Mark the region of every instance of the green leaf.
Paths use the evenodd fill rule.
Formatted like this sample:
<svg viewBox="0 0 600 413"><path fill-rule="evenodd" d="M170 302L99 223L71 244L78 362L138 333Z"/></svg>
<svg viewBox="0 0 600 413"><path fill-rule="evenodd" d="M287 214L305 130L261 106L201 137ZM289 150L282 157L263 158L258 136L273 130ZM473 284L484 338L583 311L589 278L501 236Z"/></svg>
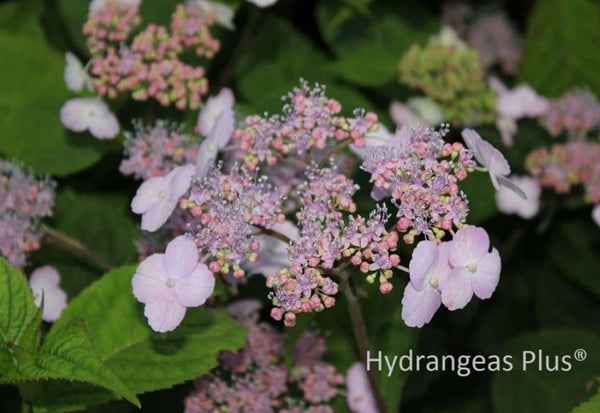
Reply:
<svg viewBox="0 0 600 413"><path fill-rule="evenodd" d="M0 32L0 48L2 55L0 62L0 88L2 92L0 99L0 109L2 113L0 124L2 131L0 138L0 149L6 156L16 158L33 168L36 172L60 175L65 175L82 170L98 161L107 146L86 134L68 133L60 122L60 109L70 95L64 84L63 77L64 62L62 57L53 52L41 41L33 41L21 36L12 36Z"/></svg>
<svg viewBox="0 0 600 413"><path fill-rule="evenodd" d="M590 292L600 298L600 285L598 282L598 270L600 267L600 258L598 255L598 249L600 246L600 235L598 231L590 231L589 228L590 223L579 220L570 220L557 223L558 234L555 236L561 241L551 244L549 256L554 265L560 270L561 275L569 278Z"/></svg>
<svg viewBox="0 0 600 413"><path fill-rule="evenodd" d="M40 24L40 17L43 10L43 3L38 0L23 0L10 2L0 5L0 30L23 35L37 40L44 41L44 33Z"/></svg>
<svg viewBox="0 0 600 413"><path fill-rule="evenodd" d="M596 49L600 41L600 7L597 2L590 0L541 0L536 2L529 21L524 46L523 59L520 76L521 80L529 83L541 93L550 96L557 96L573 87L589 87L596 95L600 95L600 79L597 75L600 70L600 57Z"/></svg>
<svg viewBox="0 0 600 413"><path fill-rule="evenodd" d="M396 69L402 54L413 42L422 42L439 30L439 19L430 12L426 5L412 2L386 2L382 1L372 2L367 13L354 6L348 5L341 1L322 1L317 3L317 19L321 33L328 44L342 59L349 55L354 54L357 48L362 49L361 53L367 53L364 49L370 44L387 56L389 62L392 56L397 56ZM375 62L366 59L354 70L368 72L375 69ZM381 57L371 53L379 61L387 61ZM358 0L351 3L365 3L361 0ZM348 72L353 69L347 68Z"/></svg>
<svg viewBox="0 0 600 413"><path fill-rule="evenodd" d="M261 38L257 40L253 49L245 58L238 71L239 86L242 96L248 100L255 113L279 113L282 107L281 96L298 86L300 78L304 78L311 85L318 83L326 86L326 93L328 97L338 99L344 107L344 112L351 114L354 108L372 109L372 104L357 91L336 81L333 77L326 56L303 37L288 24L274 19L269 19L266 24Z"/></svg>
<svg viewBox="0 0 600 413"><path fill-rule="evenodd" d="M16 383L45 380L58 379L88 383L108 389L118 397L122 397L139 407L139 400L103 362L96 353L90 336L83 320L75 318L51 329L38 353L34 356L20 360L17 370L2 377L2 383ZM26 396L29 400L35 400L35 392Z"/></svg>
<svg viewBox="0 0 600 413"><path fill-rule="evenodd" d="M581 404L571 411L571 413L597 413L600 409L600 391L598 391L591 399Z"/></svg>
<svg viewBox="0 0 600 413"><path fill-rule="evenodd" d="M497 211L495 201L496 192L490 180L489 174L475 171L469 174L465 180L458 183L461 190L465 192L469 201L469 213L467 219L467 223L475 225L481 223L495 215Z"/></svg>
<svg viewBox="0 0 600 413"><path fill-rule="evenodd" d="M71 236L79 241L113 265L129 264L137 261L137 253L135 247L135 240L141 236L129 214L130 208L130 200L128 196L116 193L91 193L82 192L76 193L72 190L68 189L58 193L54 212L53 227Z"/></svg>
<svg viewBox="0 0 600 413"><path fill-rule="evenodd" d="M82 28L88 17L89 6L90 2L77 0L58 0L57 4L64 23L69 34L80 52L87 54L86 39L82 32Z"/></svg>
<svg viewBox="0 0 600 413"><path fill-rule="evenodd" d="M14 351L19 350L26 352L35 351L39 329L40 312L35 307L32 294L25 277L19 270L11 266L4 258L0 257L0 375L9 374L16 367L18 356Z"/></svg>
<svg viewBox="0 0 600 413"><path fill-rule="evenodd" d="M76 316L86 320L98 356L133 393L138 394L165 388L193 379L206 373L217 365L216 357L220 350L236 350L244 346L246 332L243 327L229 318L223 311L215 311L204 308L189 309L184 322L174 332L163 334L152 332L143 314L143 305L136 302L131 292L131 279L135 271L134 265L112 271L93 284L72 301L51 330L60 329ZM52 383L37 390L35 402L36 412L54 412L67 411L113 400L114 396L101 388L78 385Z"/></svg>
<svg viewBox="0 0 600 413"><path fill-rule="evenodd" d="M561 329L559 330L544 330L534 333L521 335L507 341L498 354L512 355L513 370L509 372L499 372L494 374L492 386L494 411L499 412L524 413L564 413L589 397L586 393L586 385L600 370L600 354L597 350L600 346L600 336L585 330ZM571 371L548 371L546 363L552 368L555 364L555 357L570 356ZM528 365L524 372L523 365L523 351L542 352L542 358L537 357L536 362ZM587 351L587 358L583 361L575 361L574 354L579 348ZM537 363L540 359L542 363L541 372ZM568 367L564 362L561 366Z"/></svg>
<svg viewBox="0 0 600 413"><path fill-rule="evenodd" d="M435 27L431 25L415 27L399 16L392 14L374 22L364 22L368 25L369 30L362 39L354 43L352 47L340 54L340 59L333 64L331 69L344 79L350 82L365 86L380 86L395 82L398 75L398 65L404 51L409 48L412 43L422 41L432 33Z"/></svg>
<svg viewBox="0 0 600 413"><path fill-rule="evenodd" d="M368 14L369 10L369 7L368 9L369 4L373 2L373 0L343 0L347 5L351 7L364 14Z"/></svg>

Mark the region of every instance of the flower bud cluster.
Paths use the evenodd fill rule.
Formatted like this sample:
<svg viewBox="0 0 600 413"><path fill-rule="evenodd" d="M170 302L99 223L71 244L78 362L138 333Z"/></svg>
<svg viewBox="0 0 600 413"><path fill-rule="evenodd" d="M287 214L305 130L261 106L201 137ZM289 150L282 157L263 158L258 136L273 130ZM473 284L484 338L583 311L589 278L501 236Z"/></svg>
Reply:
<svg viewBox="0 0 600 413"><path fill-rule="evenodd" d="M399 65L400 75L400 82L408 86L421 90L429 97L433 98L442 106L445 119L453 123L464 124L476 124L494 121L495 94L487 84L483 67L476 51L457 44L446 44L439 38L434 38L425 46L413 45L403 56Z"/></svg>
<svg viewBox="0 0 600 413"><path fill-rule="evenodd" d="M317 151L326 149L330 144L348 139L358 147L364 146L365 135L369 132L377 129L377 115L373 113L359 110L354 113L355 118L347 119L340 115L342 107L338 101L326 97L324 87L317 84L314 88L310 88L307 81L301 81L300 87L295 88L282 98L286 103L283 108L283 114L266 117L261 117L257 115L250 116L245 119L244 128L235 131L234 138L240 141L240 147L246 154L244 159L246 166L250 169L255 168L258 163L265 162L269 165L275 165L279 159L285 159L289 157L304 157L307 151Z"/></svg>
<svg viewBox="0 0 600 413"><path fill-rule="evenodd" d="M188 209L193 217L189 226L199 248L211 254L209 268L215 273L220 272L224 274L232 273L237 278L243 277L245 273L239 263L246 258L252 262L256 261L260 245L254 236L259 234L262 229L270 229L275 223L283 223L285 218L280 208L281 198L264 177L259 177L256 172L249 172L245 168L235 165L229 173L223 173L220 166L210 172L202 179L196 179L192 184L189 198L180 200L180 207Z"/></svg>
<svg viewBox="0 0 600 413"><path fill-rule="evenodd" d="M120 170L124 175L132 175L137 179L146 180L153 177L165 175L177 166L194 163L197 157L198 145L191 137L182 133L179 128L164 121L159 120L152 126L146 126L139 122L134 123L134 133L126 133L125 150L126 157L121 161Z"/></svg>
<svg viewBox="0 0 600 413"><path fill-rule="evenodd" d="M88 37L87 44L92 57L91 65L92 85L99 94L113 99L122 93L131 93L133 99L142 101L154 99L164 106L174 105L179 109L198 109L201 104L201 97L207 93L207 82L203 67L190 65L181 60L181 56L188 50L193 50L197 56L211 58L219 49L220 43L211 36L209 29L214 23L214 13L206 13L197 5L191 4L178 6L172 17L170 32L166 27L150 24L132 39L131 43L126 43L131 33L140 23L137 7L112 0L99 9L91 12L82 32Z"/></svg>
<svg viewBox="0 0 600 413"><path fill-rule="evenodd" d="M552 101L544 119L543 123L547 130L553 135L557 135L566 132L570 138L580 138L585 137L588 132L600 129L600 103L594 95L590 92L584 92L573 91L565 93L561 98Z"/></svg>
<svg viewBox="0 0 600 413"><path fill-rule="evenodd" d="M584 185L587 202L596 203L600 202L600 165L598 161L600 157L600 144L582 141L573 141L565 144L554 144L550 150L544 148L536 149L527 156L526 165L532 175L538 179L543 186L551 187L556 192L562 194L569 193L574 185Z"/></svg>
<svg viewBox="0 0 600 413"><path fill-rule="evenodd" d="M476 165L472 157L472 152L459 143L445 143L443 139L448 130L444 127L438 131L421 128L412 131L408 141L392 146L379 146L371 149L361 167L370 174L375 187L391 197L392 201L398 210L396 228L401 233L405 234L403 238L405 243L412 244L416 235L424 234L430 239L440 239L445 235L445 231L460 227L464 224L468 211L468 200L458 185Z"/></svg>

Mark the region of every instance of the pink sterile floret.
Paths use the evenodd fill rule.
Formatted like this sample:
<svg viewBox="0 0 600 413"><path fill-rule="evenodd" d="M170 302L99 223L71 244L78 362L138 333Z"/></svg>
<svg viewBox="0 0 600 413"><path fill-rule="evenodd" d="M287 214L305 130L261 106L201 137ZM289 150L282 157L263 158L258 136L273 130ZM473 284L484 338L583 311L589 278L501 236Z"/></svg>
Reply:
<svg viewBox="0 0 600 413"><path fill-rule="evenodd" d="M138 267L132 281L133 293L137 300L145 304L145 314L152 329L158 332L165 332L174 330L183 320L187 307L196 307L202 305L213 292L215 281L213 274L206 265L198 261L199 256L197 248L194 242L185 236L180 236L168 243L165 254L154 254L144 260Z"/></svg>

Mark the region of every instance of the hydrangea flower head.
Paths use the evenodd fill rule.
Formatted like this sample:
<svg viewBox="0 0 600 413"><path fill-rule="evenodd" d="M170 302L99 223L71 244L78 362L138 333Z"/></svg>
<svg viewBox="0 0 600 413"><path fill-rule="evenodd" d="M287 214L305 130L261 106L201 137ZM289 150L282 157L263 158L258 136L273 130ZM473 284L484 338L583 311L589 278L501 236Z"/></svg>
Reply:
<svg viewBox="0 0 600 413"><path fill-rule="evenodd" d="M196 307L202 305L213 292L215 281L213 274L204 263L199 262L198 250L194 242L185 236L179 236L169 243L164 254L153 254L140 263L132 280L133 293L137 300L145 304L145 314L152 329L158 332L166 332L174 330L183 320L187 307Z"/></svg>
<svg viewBox="0 0 600 413"><path fill-rule="evenodd" d="M30 276L29 281L29 285L32 291L35 305L39 308L43 301L42 320L48 322L53 322L57 320L62 312L67 307L67 295L59 286L60 280L60 276L56 269L50 266L43 266L34 270Z"/></svg>
<svg viewBox="0 0 600 413"><path fill-rule="evenodd" d="M64 78L68 89L74 92L80 92L85 87L92 92L93 89L90 78L79 59L71 52L66 52L65 55L66 64L64 74Z"/></svg>
<svg viewBox="0 0 600 413"><path fill-rule="evenodd" d="M409 327L421 327L430 321L442 302L441 294L439 290L440 284L444 282L450 273L450 266L448 260L448 243L437 244L431 241L421 241L413 251L412 257L409 267L410 281L405 290L402 302L402 318Z"/></svg>
<svg viewBox="0 0 600 413"><path fill-rule="evenodd" d="M377 413L378 411L369 383L366 370L364 366L361 362L355 362L346 373L347 396L348 406L353 413Z"/></svg>
<svg viewBox="0 0 600 413"><path fill-rule="evenodd" d="M496 192L496 203L499 210L506 214L515 214L525 219L530 219L536 215L539 210L540 205L541 186L538 180L527 176L521 177L514 177L510 179L526 194L526 199L524 199L511 190L503 186Z"/></svg>
<svg viewBox="0 0 600 413"><path fill-rule="evenodd" d="M0 212L0 255L6 258L11 265L22 268L26 263L26 253L40 248L40 240L43 232L40 223L41 218L52 215L52 208L54 203L55 187L54 182L47 179L37 179L32 173L28 172L18 165L9 161L0 160Z"/></svg>
<svg viewBox="0 0 600 413"><path fill-rule="evenodd" d="M448 248L448 259L452 268L448 276L440 280L440 288L444 305L450 310L463 309L468 303L474 294L481 299L487 299L492 295L498 285L501 267L501 261L498 251L494 248L489 252L490 243L488 235L484 229L472 226L467 226L457 231Z"/></svg>
<svg viewBox="0 0 600 413"><path fill-rule="evenodd" d="M142 215L141 229L151 232L155 231L163 225L171 215L177 205L179 198L185 194L189 188L196 168L192 165L185 165L174 169L165 176L151 178L144 182L138 189L136 194L131 203L131 208L134 213Z"/></svg>
<svg viewBox="0 0 600 413"><path fill-rule="evenodd" d="M485 123L494 120L494 112L495 94L484 79L484 70L477 52L471 49L448 43L438 36L434 36L425 47L415 44L404 53L399 65L400 77L400 82L410 87L422 90L426 96L436 101L442 108L444 115L444 119L453 123L470 124Z"/></svg>
<svg viewBox="0 0 600 413"><path fill-rule="evenodd" d="M99 99L95 98L75 98L67 101L61 109L60 114L63 125L67 128L76 132L81 132L88 130L95 137L99 139L113 139L118 133L120 129L118 121L115 115L111 112L106 104Z"/></svg>
<svg viewBox="0 0 600 413"><path fill-rule="evenodd" d="M574 185L582 184L584 188L586 201L594 204L600 202L600 162L600 143L581 141L571 141L564 144L554 144L550 150L544 148L536 149L527 156L526 165L532 175L540 181L542 185L553 188L555 192L563 194L569 192Z"/></svg>
<svg viewBox="0 0 600 413"><path fill-rule="evenodd" d="M580 138L584 136L592 130L600 129L600 103L595 95L588 91L575 91L568 91L561 97L552 101L546 115L544 121L544 125L549 132L554 136L566 131L570 138Z"/></svg>

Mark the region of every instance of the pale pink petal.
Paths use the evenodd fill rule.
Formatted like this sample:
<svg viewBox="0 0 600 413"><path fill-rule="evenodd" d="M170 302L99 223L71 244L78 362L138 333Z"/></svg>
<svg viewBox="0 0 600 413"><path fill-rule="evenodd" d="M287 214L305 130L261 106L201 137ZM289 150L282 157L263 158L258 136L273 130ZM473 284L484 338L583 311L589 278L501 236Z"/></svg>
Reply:
<svg viewBox="0 0 600 413"><path fill-rule="evenodd" d="M472 298L473 294L471 283L472 279L472 274L464 267L451 269L447 278L440 283L440 287L442 303L451 311L464 308L469 303Z"/></svg>
<svg viewBox="0 0 600 413"><path fill-rule="evenodd" d="M31 288L49 289L53 289L58 287L60 280L60 276L57 270L50 266L43 266L34 270L30 275L29 284Z"/></svg>
<svg viewBox="0 0 600 413"><path fill-rule="evenodd" d="M485 166L484 159L482 154L479 149L480 148L480 144L483 140L477 132L471 129L464 129L461 133L463 139L468 149L472 151L474 156L479 163Z"/></svg>
<svg viewBox="0 0 600 413"><path fill-rule="evenodd" d="M197 247L194 241L184 235L181 235L169 242L166 248L163 260L163 265L169 277L172 278L178 279L189 276L195 269L198 263L199 256Z"/></svg>
<svg viewBox="0 0 600 413"><path fill-rule="evenodd" d="M404 291L404 295L402 301L402 317L407 326L412 327L420 327L430 322L433 316L440 306L441 302L441 295L436 289L429 286L420 291L416 290L410 281Z"/></svg>
<svg viewBox="0 0 600 413"><path fill-rule="evenodd" d="M208 136L212 131L219 116L227 109L232 109L234 102L234 97L232 91L227 88L223 88L217 96L213 96L208 98L198 117L198 126L202 134Z"/></svg>
<svg viewBox="0 0 600 413"><path fill-rule="evenodd" d="M593 208L592 213L592 218L595 223L600 227L600 204L598 204Z"/></svg>
<svg viewBox="0 0 600 413"><path fill-rule="evenodd" d="M60 316L62 312L67 306L67 296L65 292L58 288L48 290L44 290L43 297L43 301L42 320L49 322L53 322L57 320Z"/></svg>
<svg viewBox="0 0 600 413"><path fill-rule="evenodd" d="M263 8L268 7L276 3L278 1L276 0L246 0L249 2L254 4L259 7Z"/></svg>
<svg viewBox="0 0 600 413"><path fill-rule="evenodd" d="M170 294L156 301L145 304L145 308L144 313L148 320L150 327L155 331L163 333L171 331L181 324L186 312L186 308L178 304L176 300L173 292Z"/></svg>
<svg viewBox="0 0 600 413"><path fill-rule="evenodd" d="M504 146L508 147L512 147L514 143L514 136L517 132L518 129L516 120L508 117L498 116L496 120L496 125L501 135L501 139Z"/></svg>
<svg viewBox="0 0 600 413"><path fill-rule="evenodd" d="M213 292L215 284L215 279L213 274L204 263L198 263L198 264L194 271L189 276L178 279L175 289L176 298L179 304L188 307L196 307L202 305Z"/></svg>
<svg viewBox="0 0 600 413"><path fill-rule="evenodd" d="M512 182L520 188L525 195L525 198L506 186L502 185L496 193L496 204L499 210L506 214L516 214L525 219L529 219L536 215L539 210L541 190L541 186L538 180L527 176L519 177L512 177Z"/></svg>
<svg viewBox="0 0 600 413"><path fill-rule="evenodd" d="M99 139L112 139L120 132L120 127L117 119L115 115L107 109L107 111L103 114L90 119L89 124L89 129L91 134L95 137Z"/></svg>
<svg viewBox="0 0 600 413"><path fill-rule="evenodd" d="M60 115L62 124L68 129L78 132L84 132L88 127L88 123L89 119L85 116L86 106L82 101L84 99L76 98L67 101L61 108Z"/></svg>
<svg viewBox="0 0 600 413"><path fill-rule="evenodd" d="M492 89L498 94L501 94L507 91L506 87L498 77L494 76L490 76L489 80L489 84Z"/></svg>
<svg viewBox="0 0 600 413"><path fill-rule="evenodd" d="M153 254L140 263L137 268L132 280L133 293L137 300L143 303L147 303L155 301L167 294L168 290L166 283L168 276L163 266L163 260L164 254Z"/></svg>
<svg viewBox="0 0 600 413"><path fill-rule="evenodd" d="M53 322L58 319L60 315L67 305L67 296L65 292L59 288L60 277L59 273L52 267L48 266L43 266L35 270L31 275L29 281L29 285L33 293L34 302L37 308L43 304L42 315L42 320L49 322Z"/></svg>
<svg viewBox="0 0 600 413"><path fill-rule="evenodd" d="M360 361L351 366L346 375L347 395L348 406L353 413L377 413L378 411L369 383L366 370L364 366Z"/></svg>
<svg viewBox="0 0 600 413"><path fill-rule="evenodd" d="M433 282L438 285L446 279L451 269L450 264L448 258L448 254L450 242L443 242L437 246L437 259L434 265L431 269L429 274L430 284L433 280Z"/></svg>
<svg viewBox="0 0 600 413"><path fill-rule="evenodd" d="M199 179L204 177L208 172L213 165L217 157L218 151L217 145L213 141L209 139L205 139L200 146L198 153L197 159L195 176Z"/></svg>
<svg viewBox="0 0 600 413"><path fill-rule="evenodd" d="M438 254L437 245L431 241L420 241L413 251L411 260L409 266L409 271L411 283L416 290L421 290L428 285L427 277L430 271L435 264L438 258Z"/></svg>
<svg viewBox="0 0 600 413"><path fill-rule="evenodd" d="M475 295L481 299L485 299L490 298L498 285L501 269L501 260L498 251L494 248L492 252L483 257L477 264L477 269L472 278L472 289Z"/></svg>
<svg viewBox="0 0 600 413"><path fill-rule="evenodd" d="M66 64L64 74L64 78L68 89L74 92L80 92L88 80L88 79L81 63L77 57L71 52L66 52L65 55Z"/></svg>
<svg viewBox="0 0 600 413"><path fill-rule="evenodd" d="M155 177L149 179L142 183L138 189L134 198L132 199L131 206L132 211L137 214L142 214L148 211L152 206L166 198L169 190L169 182L163 177Z"/></svg>
<svg viewBox="0 0 600 413"><path fill-rule="evenodd" d="M153 232L160 228L168 219L177 205L177 201L172 201L164 200L151 206L142 216L141 229L151 232Z"/></svg>
<svg viewBox="0 0 600 413"><path fill-rule="evenodd" d="M234 111L229 107L223 110L219 115L215 121L215 123L209 137L219 150L220 149L224 148L230 140L234 130L235 126Z"/></svg>
<svg viewBox="0 0 600 413"><path fill-rule="evenodd" d="M186 193L190 186L192 178L195 173L195 169L194 165L188 164L188 165L177 167L164 178L169 181L169 195L168 199L172 201L178 201L180 197Z"/></svg>
<svg viewBox="0 0 600 413"><path fill-rule="evenodd" d="M472 226L467 226L457 231L453 239L449 244L448 257L450 264L455 267L464 267L472 263L475 263L488 253L490 244L488 235L483 228Z"/></svg>

